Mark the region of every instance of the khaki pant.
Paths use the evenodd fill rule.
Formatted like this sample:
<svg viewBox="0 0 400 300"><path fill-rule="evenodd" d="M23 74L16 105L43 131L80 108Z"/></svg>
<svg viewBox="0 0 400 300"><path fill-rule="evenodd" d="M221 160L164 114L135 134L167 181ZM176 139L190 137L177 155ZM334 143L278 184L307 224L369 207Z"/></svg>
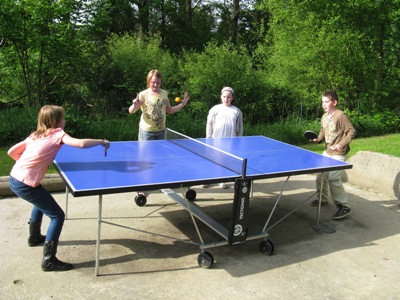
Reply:
<svg viewBox="0 0 400 300"><path fill-rule="evenodd" d="M336 171L325 172L317 174L316 182L317 194L318 199L320 199L321 194L322 196L321 202L328 202L329 196L330 195L334 204L336 205L341 204L341 205L349 207L348 202L347 195L345 191L343 186L342 179L343 170L334 170ZM339 155L335 155L331 156L324 151L323 156L329 157L343 162L347 159L347 155L345 156ZM322 190L320 189L322 185Z"/></svg>

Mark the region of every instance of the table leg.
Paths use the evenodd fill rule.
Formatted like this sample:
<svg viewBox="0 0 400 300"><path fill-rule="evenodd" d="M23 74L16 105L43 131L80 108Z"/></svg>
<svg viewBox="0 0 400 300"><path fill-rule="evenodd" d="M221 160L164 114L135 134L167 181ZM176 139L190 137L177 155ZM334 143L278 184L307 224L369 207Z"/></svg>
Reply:
<svg viewBox="0 0 400 300"><path fill-rule="evenodd" d="M317 219L315 227L314 225L313 227L316 232L329 233L335 233L336 231L335 229L328 225L324 224L320 224L320 220L319 222L320 216L321 204L322 198L323 180L323 176L321 176L321 186L319 198L319 203L317 213Z"/></svg>
<svg viewBox="0 0 400 300"><path fill-rule="evenodd" d="M99 274L99 264L100 248L101 230L102 209L102 195L99 195L99 201L98 206L99 206L97 223L97 232L96 249L95 268L95 276L98 276Z"/></svg>
<svg viewBox="0 0 400 300"><path fill-rule="evenodd" d="M68 217L68 195L69 197L68 193L69 195L68 187L66 187L66 189L65 196L66 194L65 200L66 204L65 202L65 218L67 221Z"/></svg>

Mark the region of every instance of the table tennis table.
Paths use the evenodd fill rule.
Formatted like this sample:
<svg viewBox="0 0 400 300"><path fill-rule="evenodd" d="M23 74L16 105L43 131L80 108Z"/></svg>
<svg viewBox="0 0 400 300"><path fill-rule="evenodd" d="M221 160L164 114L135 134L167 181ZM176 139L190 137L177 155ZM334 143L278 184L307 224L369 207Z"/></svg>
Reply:
<svg viewBox="0 0 400 300"><path fill-rule="evenodd" d="M98 206L95 275L99 275L99 266L101 235L101 223L117 225L102 219L102 201L104 195L117 193L159 190L186 209L189 213L199 238L200 253L197 259L199 265L204 268L210 268L214 262L212 254L205 250L217 246L242 244L249 240L261 239L259 251L270 255L275 250L272 241L268 239L268 230L276 225L268 226L272 216L282 195L286 183L291 176L352 168L351 164L335 160L301 148L263 136L250 136L214 139L210 138L194 139L167 128L167 139L154 141L128 141L112 142L107 155L97 147L80 149L64 145L58 153L54 161L55 166L66 185L66 214L68 218L68 194L78 197L94 195L98 196ZM249 220L248 215L253 181L277 177L286 177L286 181L279 194L264 226L260 232L254 235L248 235ZM232 213L229 227L224 226L203 212L195 202L196 192L191 186L220 183L222 182L234 182L234 197L232 203ZM219 235L223 240L205 243L196 221L201 221ZM321 228L319 222L320 207L319 206L315 229ZM187 189L186 193L181 196L173 189ZM137 205L145 205L146 201L140 200ZM297 207L288 214L294 213Z"/></svg>

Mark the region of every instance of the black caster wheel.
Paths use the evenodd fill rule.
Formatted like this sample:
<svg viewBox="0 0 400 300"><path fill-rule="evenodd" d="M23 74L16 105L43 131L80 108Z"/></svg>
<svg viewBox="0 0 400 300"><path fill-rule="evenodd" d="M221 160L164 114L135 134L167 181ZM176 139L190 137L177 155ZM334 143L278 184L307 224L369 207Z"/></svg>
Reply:
<svg viewBox="0 0 400 300"><path fill-rule="evenodd" d="M191 189L189 189L186 193L185 195L187 200L188 199L190 201L194 201L196 198L197 194L195 190Z"/></svg>
<svg viewBox="0 0 400 300"><path fill-rule="evenodd" d="M197 259L198 263L201 268L206 269L211 268L214 262L214 259L212 255L208 252L202 252L198 257Z"/></svg>
<svg viewBox="0 0 400 300"><path fill-rule="evenodd" d="M274 246L271 240L268 239L261 242L260 241L259 249L260 253L266 254L267 255L271 255L274 251Z"/></svg>
<svg viewBox="0 0 400 300"><path fill-rule="evenodd" d="M135 197L135 203L139 206L144 206L146 204L147 200L146 196L142 195L138 195L136 196Z"/></svg>

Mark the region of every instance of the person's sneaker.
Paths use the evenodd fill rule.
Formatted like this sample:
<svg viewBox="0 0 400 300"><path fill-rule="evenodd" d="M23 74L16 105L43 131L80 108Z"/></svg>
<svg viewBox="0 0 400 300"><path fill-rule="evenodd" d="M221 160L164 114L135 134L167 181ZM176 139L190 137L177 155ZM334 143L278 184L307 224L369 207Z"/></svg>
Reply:
<svg viewBox="0 0 400 300"><path fill-rule="evenodd" d="M320 200L316 199L312 201L311 200L310 206L313 206L318 207L319 205L319 201ZM330 203L326 201L322 201L321 204L321 206L324 206L329 204Z"/></svg>
<svg viewBox="0 0 400 300"><path fill-rule="evenodd" d="M220 188L225 189L229 188L228 187L225 183L221 183L219 184Z"/></svg>
<svg viewBox="0 0 400 300"><path fill-rule="evenodd" d="M339 204L338 206L337 204L338 209L336 213L332 216L332 219L337 220L342 219L351 214L351 209L349 207L345 206Z"/></svg>

